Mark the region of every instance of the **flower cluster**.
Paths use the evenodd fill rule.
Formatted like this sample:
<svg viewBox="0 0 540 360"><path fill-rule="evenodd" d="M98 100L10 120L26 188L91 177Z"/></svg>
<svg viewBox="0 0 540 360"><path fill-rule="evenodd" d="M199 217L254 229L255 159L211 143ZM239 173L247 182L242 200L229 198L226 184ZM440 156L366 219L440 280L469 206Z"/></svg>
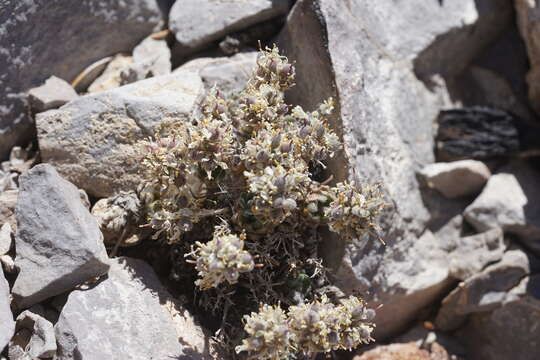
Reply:
<svg viewBox="0 0 540 360"><path fill-rule="evenodd" d="M330 303L327 297L323 296L320 300L290 307L287 315L280 309L276 307L262 306L258 312L244 317L245 331L248 335L241 345L236 348L237 353L247 352L250 359L281 359L286 358L285 354L294 354L297 349L308 356L319 353L327 353L333 350L349 350L361 344L366 344L373 341L371 334L374 329L373 321L375 316L375 311L369 308L359 299L353 296L342 300L338 306Z"/></svg>
<svg viewBox="0 0 540 360"><path fill-rule="evenodd" d="M154 238L169 242L178 256L190 258L176 274L191 278L202 291L198 300L207 309L222 311L222 325L231 319L238 322L246 312L255 309L261 303L291 306L286 317L281 308L264 305L260 313L246 318L246 331L249 336L238 349L269 359L281 359L291 354L302 352L309 354L353 347L368 340L372 327L369 320L359 320L354 316L364 304L350 299L335 307L324 298L311 302L329 282L318 251L322 235L321 228L327 227L347 241L376 231L375 218L381 207L381 198L378 187L344 182L331 187L330 181L320 182L329 176L327 162L340 151L341 144L338 135L330 128L330 120L334 107L333 99L322 102L314 111L307 112L299 106L293 107L285 103L284 91L294 85L295 67L275 48L262 51L257 60L257 66L245 89L227 98L217 89L212 89L202 103L200 110L188 122L183 119L162 124L154 136L140 144L146 178L139 191L149 225L154 230ZM291 291L282 285L293 283L301 278L303 284L298 291ZM231 309L230 303L242 304Z"/></svg>
<svg viewBox="0 0 540 360"><path fill-rule="evenodd" d="M216 286L225 281L231 284L237 283L240 273L252 271L255 265L253 258L247 251L243 250L245 234L238 236L231 234L226 224L215 228L213 239L207 243L196 242L196 249L185 256L192 256L195 260L196 268L199 274L200 278L195 284L204 290Z"/></svg>

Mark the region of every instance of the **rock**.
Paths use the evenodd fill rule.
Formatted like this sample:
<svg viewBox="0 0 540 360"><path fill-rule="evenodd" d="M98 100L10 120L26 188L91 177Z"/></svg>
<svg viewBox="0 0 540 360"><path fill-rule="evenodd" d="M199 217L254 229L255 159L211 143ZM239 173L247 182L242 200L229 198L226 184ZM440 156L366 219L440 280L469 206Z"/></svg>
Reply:
<svg viewBox="0 0 540 360"><path fill-rule="evenodd" d="M112 89L123 85L123 81L121 75L123 71L126 71L133 62L132 56L122 54L118 54L112 58L103 72L88 88L88 92L93 93Z"/></svg>
<svg viewBox="0 0 540 360"><path fill-rule="evenodd" d="M13 275L15 274L17 270L13 259L10 255L1 255L0 258L0 263L2 266L6 274Z"/></svg>
<svg viewBox="0 0 540 360"><path fill-rule="evenodd" d="M210 359L208 354L209 340L187 311L173 302L172 298L163 287L151 267L142 261L128 258L116 258L112 262L108 277L88 288L71 292L56 324L55 329L58 346L57 360L72 359L76 356L86 359L159 359L175 358L180 359Z"/></svg>
<svg viewBox="0 0 540 360"><path fill-rule="evenodd" d="M15 216L15 208L17 201L19 190L8 190L6 191L0 192L0 224L9 223L13 231L15 231L17 227Z"/></svg>
<svg viewBox="0 0 540 360"><path fill-rule="evenodd" d="M371 350L366 351L361 355L353 357L353 360L425 360L434 360L428 351L421 349L413 342L409 343L399 344L381 345ZM441 358L441 360L445 360L447 359Z"/></svg>
<svg viewBox="0 0 540 360"><path fill-rule="evenodd" d="M519 150L519 143L518 132L512 115L504 111L485 107L472 107L466 108L442 111L438 120L439 126L437 138L437 159L441 161L449 161L465 159L487 159L495 157L512 155Z"/></svg>
<svg viewBox="0 0 540 360"><path fill-rule="evenodd" d="M99 198L110 196L119 191L136 189L141 182L139 171L140 163L134 144L152 134L156 126L165 121L187 119L195 108L198 97L203 93L203 85L199 76L192 72L180 72L173 74L149 79L107 91L81 97L57 110L52 110L39 114L36 119L38 138L42 159L54 165L62 175L92 196Z"/></svg>
<svg viewBox="0 0 540 360"><path fill-rule="evenodd" d="M159 29L162 24L162 16L155 0L134 0L122 5L113 0L100 1L84 0L75 3L69 0L35 1L18 1L5 3L0 14L0 32L2 36L0 47L9 50L0 53L0 65L4 75L0 81L0 159L3 159L14 145L26 142L33 136L33 122L25 109L26 91L41 84L52 74L69 82L85 67L106 56L124 51L131 51L136 44L153 31Z"/></svg>
<svg viewBox="0 0 540 360"><path fill-rule="evenodd" d="M29 357L30 359L45 358L52 358L56 353L57 348L53 324L41 316L27 310L21 313L16 320L16 330L15 335L9 346L10 359L15 358L11 354L25 354L21 358Z"/></svg>
<svg viewBox="0 0 540 360"><path fill-rule="evenodd" d="M57 108L72 100L76 99L78 96L75 90L66 81L55 76L52 76L47 79L43 85L29 90L28 95L30 104L35 113L42 112L51 109Z"/></svg>
<svg viewBox="0 0 540 360"><path fill-rule="evenodd" d="M491 175L489 168L480 161L470 160L463 160L447 163L435 163L426 166L418 173L426 182L429 187L439 191L448 198L453 198L479 194Z"/></svg>
<svg viewBox="0 0 540 360"><path fill-rule="evenodd" d="M0 256L3 255L7 254L11 248L12 240L12 230L11 225L7 222L0 227Z"/></svg>
<svg viewBox="0 0 540 360"><path fill-rule="evenodd" d="M435 238L431 232L427 231L421 237L413 242L396 243L392 249L385 249L393 252L394 262L383 258L384 264L376 264L361 261L363 248L352 245L346 249L345 255L336 279L337 285L347 293L376 294L377 296L370 299L375 305L379 303L384 305L377 312L376 327L381 328L378 340L393 329L405 327L414 317L419 310L428 306L449 288L452 282L449 276L448 254L444 249L439 239ZM401 247L408 246L407 250ZM367 271L375 271L375 274Z"/></svg>
<svg viewBox="0 0 540 360"><path fill-rule="evenodd" d="M18 175L14 173L7 172L7 173L1 170L0 171L0 193L10 190L16 190L18 187L16 180L17 180Z"/></svg>
<svg viewBox="0 0 540 360"><path fill-rule="evenodd" d="M518 285L523 278L531 272L531 267L538 267L538 260L530 257L520 249L514 249L505 253L501 261L489 266L480 273L469 278L463 282L456 288L444 299L437 315L435 323L438 329L445 331L451 331L456 329L466 321L468 315L474 313L490 311L513 299L512 294L508 292Z"/></svg>
<svg viewBox="0 0 540 360"><path fill-rule="evenodd" d="M9 342L15 330L15 322L13 319L13 315L11 311L9 294L10 294L9 284L5 278L3 272L1 265L0 268L0 353L4 349Z"/></svg>
<svg viewBox="0 0 540 360"><path fill-rule="evenodd" d="M16 146L12 148L10 153L9 160L1 162L1 167L4 172L8 172L20 174L26 172L31 166L35 160L35 158L30 159L28 151L20 147Z"/></svg>
<svg viewBox="0 0 540 360"><path fill-rule="evenodd" d="M236 54L232 57L212 58L198 58L186 63L174 72L190 70L198 72L202 79L206 90L209 91L214 85L225 95L229 95L233 93L238 92L244 89L250 76L256 66L256 60L259 53L255 51Z"/></svg>
<svg viewBox="0 0 540 360"><path fill-rule="evenodd" d="M540 113L540 87L538 84L540 77L540 46L538 42L540 35L540 28L538 24L540 23L540 5L536 1L526 0L517 0L514 2L515 6L518 26L522 37L525 41L530 65L530 69L527 75L528 90L529 100L531 105L537 113Z"/></svg>
<svg viewBox="0 0 540 360"><path fill-rule="evenodd" d="M150 36L140 43L133 51L133 63L124 70L122 71L121 76L123 84L131 83L137 81L156 76L165 75L171 73L171 52L165 39L158 40Z"/></svg>
<svg viewBox="0 0 540 360"><path fill-rule="evenodd" d="M471 236L459 238L456 245L456 250L450 254L450 276L459 280L465 280L474 275L482 271L488 264L500 261L506 249L502 229L496 228L487 231L483 233Z"/></svg>
<svg viewBox="0 0 540 360"><path fill-rule="evenodd" d="M12 291L14 297L19 308L23 309L51 297L72 289L76 286L106 273L109 267L107 254L102 242L102 236L96 221L81 201L78 189L60 176L50 164L39 164L21 177L21 186L16 211L18 226L15 238L16 246L16 265L20 270Z"/></svg>
<svg viewBox="0 0 540 360"><path fill-rule="evenodd" d="M224 37L229 33L235 32L246 28L252 25L287 13L291 4L290 0L254 0L250 1L236 0L223 1L201 0L185 0L174 4L169 14L169 26L181 48L184 55L197 51Z"/></svg>
<svg viewBox="0 0 540 360"><path fill-rule="evenodd" d="M344 252L345 257L338 275L348 289L364 294L371 303L384 303L378 314L375 338L382 340L404 328L417 314L421 308L430 305L449 287L447 257L442 244L428 232L422 236L431 217L423 202L416 175L417 170L434 161L433 124L441 108L452 107L443 77L459 72L497 37L511 19L511 5L506 1L391 1L365 1L299 0L295 4L277 41L284 55L296 63L297 85L286 94L288 100L309 110L330 96L335 100L336 110L330 124L341 134L346 151L328 166L336 181L348 179L381 183L386 193L386 202L392 204L380 218L381 234L386 246L374 239L354 242L346 252L338 242L333 243L325 254L331 264L339 263ZM459 60L447 54L460 53Z"/></svg>
<svg viewBox="0 0 540 360"><path fill-rule="evenodd" d="M250 48L254 49L258 47L259 41L264 43L276 36L283 26L284 20L282 17L256 24L246 29L227 35L219 44L219 49L226 55L233 55L241 51L246 48Z"/></svg>
<svg viewBox="0 0 540 360"><path fill-rule="evenodd" d="M524 162L514 162L509 166L502 169L496 174L491 177L484 189L474 202L465 209L464 215L467 221L479 231L485 231L492 228L500 227L506 232L519 236L526 246L540 253L540 202L533 200L540 198L540 189L538 185L540 178L540 174Z"/></svg>
<svg viewBox="0 0 540 360"><path fill-rule="evenodd" d="M540 274L523 278L520 287L527 289L527 293L514 300L506 303L491 312L485 312L473 314L465 326L460 332L460 337L467 343L469 359L477 359L504 360L510 359L523 360L537 360L540 347L539 331L540 327Z"/></svg>
<svg viewBox="0 0 540 360"><path fill-rule="evenodd" d="M466 355L466 349L456 338L448 334L439 331L427 329L424 323L415 326L403 334L391 340L395 343L409 343L414 342L418 348L429 351L433 360L442 358L444 359L450 355L452 360L460 359Z"/></svg>
<svg viewBox="0 0 540 360"><path fill-rule="evenodd" d="M108 198L98 200L93 207L91 212L96 218L103 234L105 244L114 245L119 241L121 246L132 246L140 243L142 230L138 227L141 220L141 207L140 200L134 192L123 192L119 194Z"/></svg>

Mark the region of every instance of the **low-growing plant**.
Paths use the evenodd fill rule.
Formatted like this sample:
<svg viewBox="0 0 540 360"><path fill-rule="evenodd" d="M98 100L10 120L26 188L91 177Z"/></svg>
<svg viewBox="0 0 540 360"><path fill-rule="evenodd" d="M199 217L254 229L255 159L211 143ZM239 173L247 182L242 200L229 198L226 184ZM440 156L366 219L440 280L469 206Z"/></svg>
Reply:
<svg viewBox="0 0 540 360"><path fill-rule="evenodd" d="M334 103L331 98L311 112L285 104L284 91L294 85L295 69L275 48L262 51L257 60L257 67L243 91L228 97L223 96L218 89L212 89L203 101L199 115L188 121L176 121L163 124L152 139L145 141L141 147L146 180L139 191L154 237L170 244L175 261L173 277L195 283L194 305L211 312L218 321L216 337L234 356L261 359L311 358L316 354L351 348L370 342L375 312L354 296L344 298L332 285L318 250L322 238L321 229L327 227L346 241L377 231L375 219L382 206L381 196L378 186L345 182L331 186L319 176L327 166L327 161L341 150L341 141L328 124Z"/></svg>

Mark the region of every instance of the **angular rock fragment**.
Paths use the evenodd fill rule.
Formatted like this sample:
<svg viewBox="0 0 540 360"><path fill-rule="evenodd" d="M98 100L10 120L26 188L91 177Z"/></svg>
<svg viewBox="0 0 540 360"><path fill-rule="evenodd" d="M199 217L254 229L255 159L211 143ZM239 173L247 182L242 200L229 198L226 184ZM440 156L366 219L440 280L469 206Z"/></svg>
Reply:
<svg viewBox="0 0 540 360"><path fill-rule="evenodd" d="M15 322L13 319L13 315L11 311L10 305L9 290L9 284L5 278L1 265L0 267L0 352L3 350L10 340L15 330Z"/></svg>
<svg viewBox="0 0 540 360"><path fill-rule="evenodd" d="M124 70L122 71L121 76L123 84L126 84L152 77L169 74L171 71L171 52L165 39L157 40L150 36L141 42L133 51L133 63Z"/></svg>
<svg viewBox="0 0 540 360"><path fill-rule="evenodd" d="M21 177L21 187L16 209L18 227L15 239L16 243L16 264L20 271L12 291L19 308L25 308L51 297L72 289L76 286L107 272L109 267L107 254L102 242L102 236L97 222L82 202L77 188L62 178L50 164L39 164Z"/></svg>
<svg viewBox="0 0 540 360"><path fill-rule="evenodd" d="M249 1L237 0L220 1L204 0L185 0L174 4L169 14L169 27L174 34L183 54L186 55L209 45L214 41L222 38L229 33L239 31L252 25L287 13L291 4L290 0L253 0Z"/></svg>
<svg viewBox="0 0 540 360"><path fill-rule="evenodd" d="M500 262L489 266L480 273L464 281L444 299L437 315L436 322L437 328L443 331L450 331L454 330L463 324L466 320L469 314L481 312L490 311L513 299L510 290L518 285L523 278L531 272L531 267L538 267L538 260L531 258L523 251L519 249L514 249L505 253Z"/></svg>
<svg viewBox="0 0 540 360"><path fill-rule="evenodd" d="M57 347L53 324L46 319L39 315L27 310L21 313L16 320L16 329L15 334L9 346L10 359L23 359L28 358L32 359L43 358L52 358L56 353Z"/></svg>
<svg viewBox="0 0 540 360"><path fill-rule="evenodd" d="M420 348L413 342L409 343L395 344L377 346L376 348L367 351L360 355L355 356L352 360L393 360L404 359L427 360L433 360L428 351ZM445 360L444 358L440 360Z"/></svg>
<svg viewBox="0 0 540 360"><path fill-rule="evenodd" d="M17 227L15 216L15 208L19 192L18 190L8 190L6 191L0 192L0 224L2 225L7 222L9 223L13 231L15 231Z"/></svg>
<svg viewBox="0 0 540 360"><path fill-rule="evenodd" d="M29 89L40 85L52 74L70 82L88 65L106 56L124 51L130 51L146 36L162 26L162 15L155 0L132 0L128 2L83 0L74 2L70 0L55 0L53 1L14 1L4 2L0 14L0 48L7 50L0 53L0 66L3 75L0 81L0 159L4 158L13 146L30 140L33 135L33 121L27 113L25 92Z"/></svg>
<svg viewBox="0 0 540 360"><path fill-rule="evenodd" d="M439 126L437 138L437 158L442 161L449 161L465 159L487 159L495 157L511 155L519 151L519 140L518 133L513 116L505 111L484 107L472 107L468 108L442 111L438 120Z"/></svg>
<svg viewBox="0 0 540 360"><path fill-rule="evenodd" d="M453 198L478 194L482 189L491 175L489 168L480 161L470 160L462 160L448 163L436 163L428 165L421 170L419 174L425 181L429 187L437 190L443 194L446 198Z"/></svg>
<svg viewBox="0 0 540 360"><path fill-rule="evenodd" d="M71 85L66 82L66 81L55 76L52 76L47 79L43 85L29 90L28 96L31 107L35 113L42 112L50 109L57 108L72 100L76 99L78 96L76 92Z"/></svg>
<svg viewBox="0 0 540 360"><path fill-rule="evenodd" d="M540 189L538 185L540 180L540 173L523 162L514 162L509 166L501 169L499 173L492 176L482 192L473 203L466 208L464 214L467 221L479 231L500 227L506 232L516 234L524 243L528 247L540 254L540 204L536 199L540 199Z"/></svg>
<svg viewBox="0 0 540 360"><path fill-rule="evenodd" d="M204 90L202 81L195 72L179 72L174 74L152 78L111 90L80 97L59 109L39 114L36 119L39 144L43 161L51 163L58 169L59 173L94 197L108 197L119 191L136 189L141 182L140 161L134 146L138 141L151 135L156 127L162 122L176 120L187 120L197 104L197 100Z"/></svg>
<svg viewBox="0 0 540 360"><path fill-rule="evenodd" d="M501 260L506 249L503 233L501 229L495 228L480 234L459 238L456 244L456 249L450 255L450 276L459 280L465 280L478 273L484 268L491 263Z"/></svg>
<svg viewBox="0 0 540 360"><path fill-rule="evenodd" d="M7 222L0 227L0 256L8 253L11 247L12 243L12 230L11 225Z"/></svg>
<svg viewBox="0 0 540 360"><path fill-rule="evenodd" d="M238 92L244 89L249 78L255 69L258 52L254 51L250 52L240 53L230 57L214 58L198 58L186 63L173 72L184 71L195 71L200 75L207 91L215 86L219 91L225 95L229 95L235 92Z"/></svg>
<svg viewBox="0 0 540 360"><path fill-rule="evenodd" d="M123 84L122 76L122 72L128 69L133 62L133 57L129 55L119 54L112 58L103 72L100 76L96 78L93 82L88 88L88 93L94 93L107 90L113 89L118 87Z"/></svg>
<svg viewBox="0 0 540 360"><path fill-rule="evenodd" d="M139 260L124 258L116 258L112 262L108 277L88 288L71 292L55 326L56 337L58 342L57 360L72 359L77 356L86 359L184 359L210 359L209 350L209 340L187 311L176 304L160 283L156 275L150 266Z"/></svg>

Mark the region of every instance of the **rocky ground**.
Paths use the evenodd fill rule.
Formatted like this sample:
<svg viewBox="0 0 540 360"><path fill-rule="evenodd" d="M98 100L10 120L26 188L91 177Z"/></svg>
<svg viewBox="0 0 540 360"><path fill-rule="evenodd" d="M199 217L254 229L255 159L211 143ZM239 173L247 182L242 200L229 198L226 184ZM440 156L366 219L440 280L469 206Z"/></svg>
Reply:
<svg viewBox="0 0 540 360"><path fill-rule="evenodd" d="M205 93L215 84L226 94L242 89L256 61L258 41L278 44L281 51L296 63L297 84L287 95L289 101L309 109L331 96L338 106L332 124L344 141L344 151L330 166L336 179L367 179L381 182L390 205L381 217L382 241L362 240L343 246L330 243L325 255L343 292L360 294L377 309L375 344L342 357L346 359L408 359L537 360L540 356L540 4L533 0L345 0L157 0L107 1L32 0L3 2L0 11L0 175L0 359L219 359L212 349L211 333L203 327L168 274L167 262L161 261L160 249L131 228L128 218L119 226L109 224L116 211L129 209L133 200L123 194L141 183L134 143L153 134L160 122L191 116ZM114 246L119 235L124 239L119 250Z"/></svg>

